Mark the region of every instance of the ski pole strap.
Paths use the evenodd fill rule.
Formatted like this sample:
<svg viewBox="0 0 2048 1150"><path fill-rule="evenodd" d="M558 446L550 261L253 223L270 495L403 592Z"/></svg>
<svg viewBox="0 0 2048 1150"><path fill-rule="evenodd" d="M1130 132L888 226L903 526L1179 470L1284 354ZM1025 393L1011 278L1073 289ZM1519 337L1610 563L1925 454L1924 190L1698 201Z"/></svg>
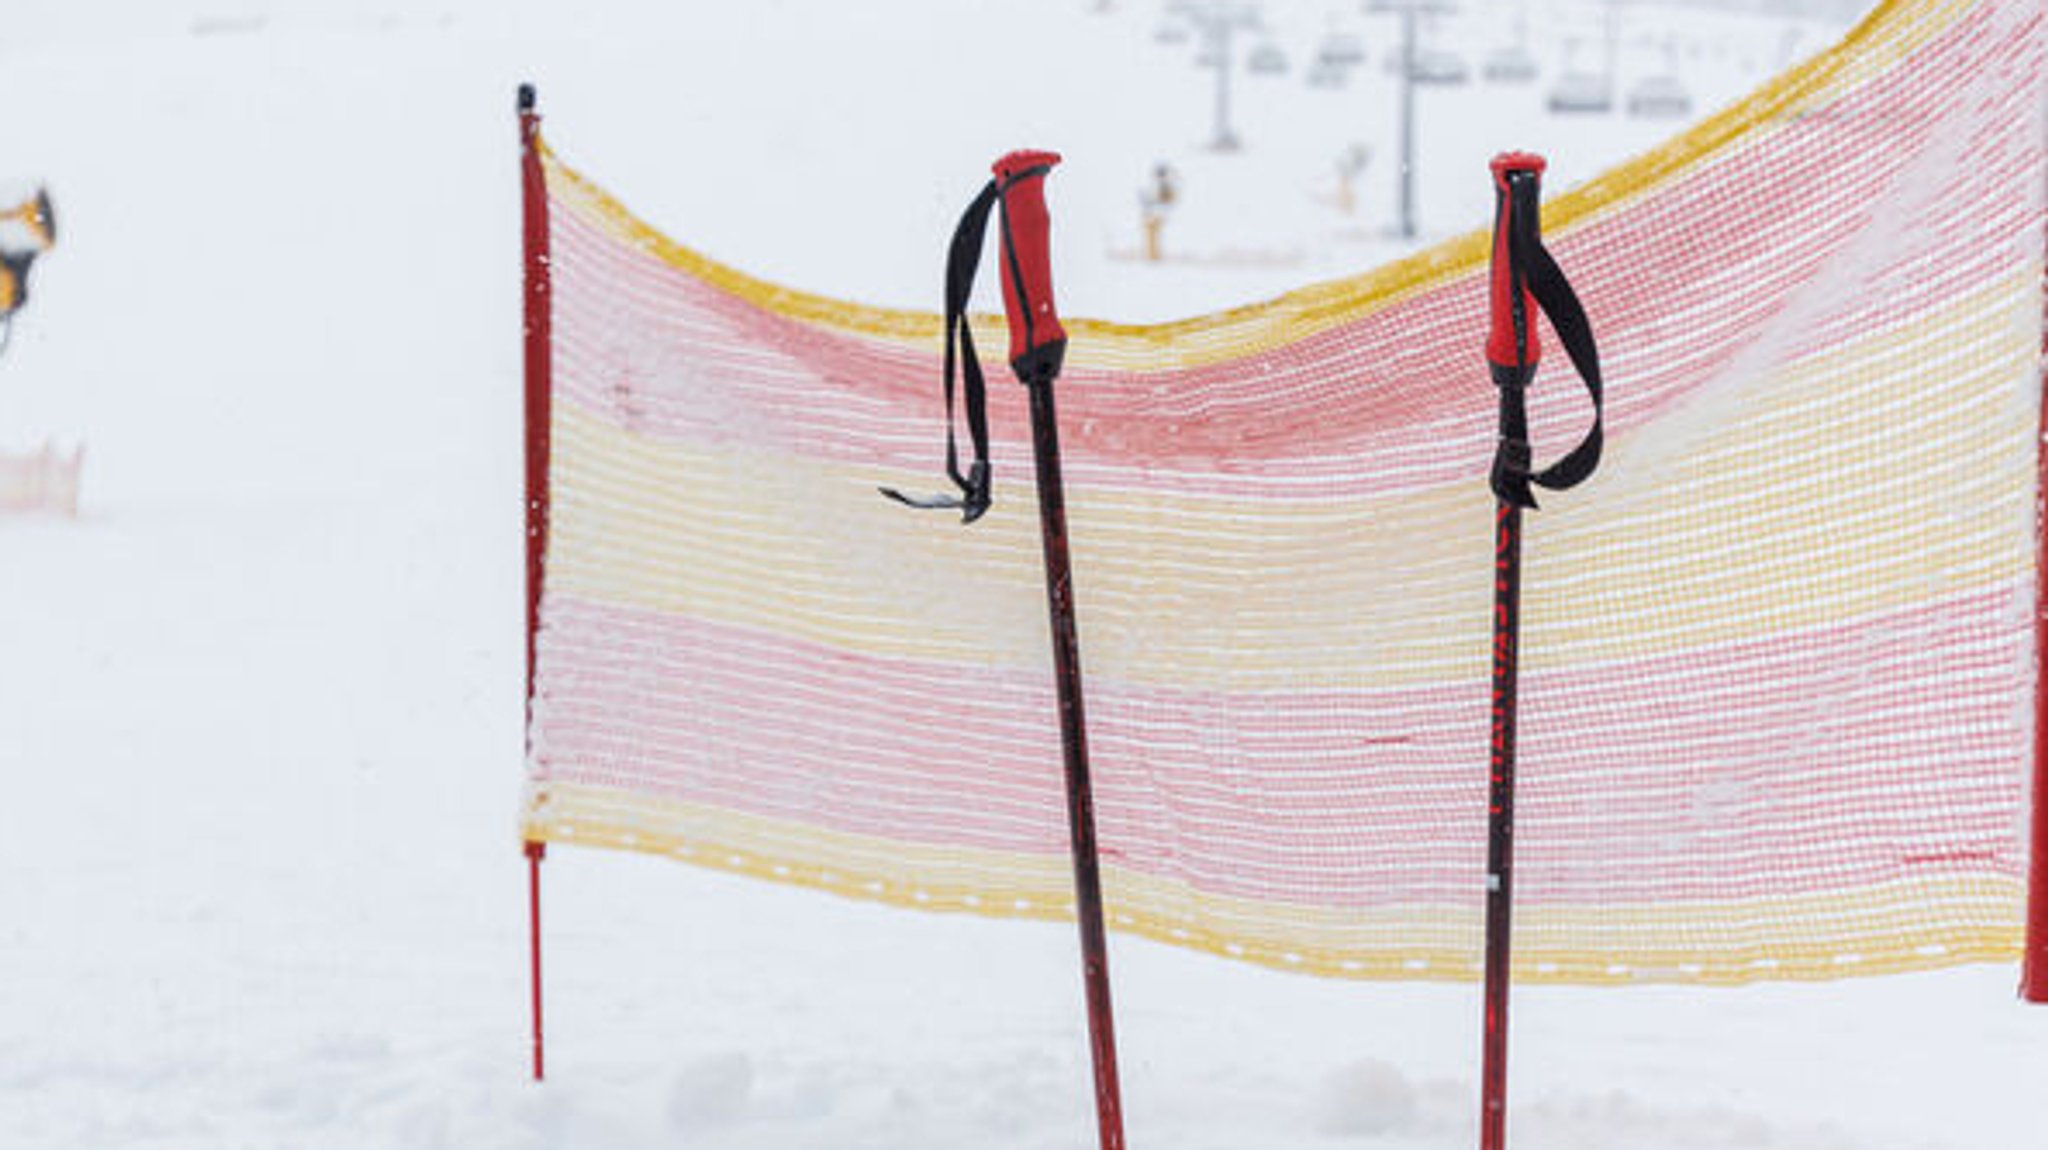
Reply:
<svg viewBox="0 0 2048 1150"><path fill-rule="evenodd" d="M1487 352L1501 400L1501 427L1489 484L1499 498L1515 507L1537 508L1531 485L1559 491L1578 485L1595 472L1603 449L1603 387L1596 345L1585 311L1569 282L1541 240L1539 215L1541 156L1513 153L1496 157L1492 164L1498 198L1491 278L1491 328ZM1578 444L1550 466L1535 471L1528 436L1525 395L1540 360L1540 343L1530 306L1532 302L1546 315L1590 396L1594 422Z"/></svg>
<svg viewBox="0 0 2048 1150"><path fill-rule="evenodd" d="M965 210L952 237L946 266L944 388L947 430L945 463L947 474L961 494L913 497L890 487L879 488L884 496L919 509L960 509L965 523L972 523L988 510L993 499L985 379L974 344L967 310L992 207L1002 204L1002 284L1011 334L1011 365L1026 384L1047 384L1059 373L1066 337L1053 305L1047 252L1048 218L1041 182L1060 157L1050 152L1013 152L995 163L995 174ZM956 370L973 456L967 472L961 472L954 424Z"/></svg>
<svg viewBox="0 0 2048 1150"><path fill-rule="evenodd" d="M961 509L964 523L971 523L985 513L992 501L985 380L975 349L966 310L983 244L988 216L999 195L999 183L992 179L970 204L957 225L950 246L946 268L944 382L947 430L945 460L946 472L962 494L912 497L892 488L881 488L882 495L918 509ZM954 428L956 367L963 384L965 413L974 457L967 474L961 472Z"/></svg>

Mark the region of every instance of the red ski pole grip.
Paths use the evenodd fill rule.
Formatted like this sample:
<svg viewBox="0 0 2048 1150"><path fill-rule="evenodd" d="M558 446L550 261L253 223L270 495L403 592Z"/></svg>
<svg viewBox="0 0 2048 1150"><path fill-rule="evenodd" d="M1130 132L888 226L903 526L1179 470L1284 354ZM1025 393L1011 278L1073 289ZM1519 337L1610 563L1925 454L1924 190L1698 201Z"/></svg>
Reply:
<svg viewBox="0 0 2048 1150"><path fill-rule="evenodd" d="M1501 369L1531 369L1539 362L1541 347L1535 321L1537 306L1525 284L1518 285L1512 258L1511 238L1518 228L1527 228L1532 236L1540 226L1535 214L1540 197L1540 178L1547 165L1541 156L1528 153L1505 153L1495 156L1490 165L1496 190L1496 214L1490 269L1490 327L1486 352L1490 362Z"/></svg>
<svg viewBox="0 0 2048 1150"><path fill-rule="evenodd" d="M1058 374L1066 339L1054 302L1049 261L1049 216L1044 193L1045 177L1061 158L1056 153L1020 149L1001 158L993 166L1002 208L1001 283L1010 333L1010 361L1014 371L1027 383L1048 379Z"/></svg>

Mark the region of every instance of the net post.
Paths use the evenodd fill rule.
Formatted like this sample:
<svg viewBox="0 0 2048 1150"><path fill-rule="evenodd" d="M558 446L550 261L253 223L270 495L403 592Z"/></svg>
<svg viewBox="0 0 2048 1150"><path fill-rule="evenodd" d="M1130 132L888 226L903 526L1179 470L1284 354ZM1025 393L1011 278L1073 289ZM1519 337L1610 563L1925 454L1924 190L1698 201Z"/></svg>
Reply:
<svg viewBox="0 0 2048 1150"><path fill-rule="evenodd" d="M2024 1001L2048 1005L2048 681L2044 681L2043 660L2048 657L2048 264L2044 264L2042 351L2043 375L2036 388L2042 404L2037 442L2036 556L2034 746L2028 900L2022 958L2020 995ZM2048 251L2048 229L2044 229L2044 251Z"/></svg>
<svg viewBox="0 0 2048 1150"><path fill-rule="evenodd" d="M521 84L518 97L522 190L524 357L524 422L526 583L526 717L530 731L537 659L537 635L549 520L549 469L551 450L551 288L550 238L545 175L541 160L536 92L532 84Z"/></svg>
<svg viewBox="0 0 2048 1150"><path fill-rule="evenodd" d="M524 381L523 386L523 446L525 478L525 624L526 668L523 727L526 759L532 761L532 725L537 663L537 637L548 529L551 428L551 272L545 174L541 161L536 90L531 83L519 86L517 99L522 199ZM533 1080L544 1080L543 993L541 960L540 865L546 854L546 841L528 838L523 846L528 863Z"/></svg>
<svg viewBox="0 0 2048 1150"><path fill-rule="evenodd" d="M541 928L540 867L546 853L545 841L529 840L525 844L525 854L528 861L529 887L529 930L532 1028L532 1078L536 1083L544 1080L543 996Z"/></svg>

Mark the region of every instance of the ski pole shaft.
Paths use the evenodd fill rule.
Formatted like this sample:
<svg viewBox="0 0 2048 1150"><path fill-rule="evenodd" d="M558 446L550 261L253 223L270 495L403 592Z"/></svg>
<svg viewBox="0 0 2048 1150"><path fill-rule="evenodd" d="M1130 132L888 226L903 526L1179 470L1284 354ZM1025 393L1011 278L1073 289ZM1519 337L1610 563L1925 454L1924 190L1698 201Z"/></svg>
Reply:
<svg viewBox="0 0 2048 1150"><path fill-rule="evenodd" d="M1496 513L1491 697L1492 713L1489 760L1489 818L1486 910L1485 1001L1481 1136L1481 1150L1504 1150L1509 986L1511 980L1512 883L1516 707L1522 508L1498 499Z"/></svg>
<svg viewBox="0 0 2048 1150"><path fill-rule="evenodd" d="M1049 267L1049 218L1044 199L1044 177L1060 157L1046 152L1014 152L998 161L994 168L1002 204L1001 276L1011 337L1011 366L1029 392L1036 480L1063 753L1076 898L1101 1150L1124 1150L1124 1138L1090 769L1054 390L1067 339L1054 307Z"/></svg>
<svg viewBox="0 0 2048 1150"><path fill-rule="evenodd" d="M1086 731L1077 630L1063 494L1063 485L1053 389L1049 380L1029 386L1035 462L1068 805L1078 920L1101 1146L1105 1150L1121 1150L1124 1144L1105 929Z"/></svg>

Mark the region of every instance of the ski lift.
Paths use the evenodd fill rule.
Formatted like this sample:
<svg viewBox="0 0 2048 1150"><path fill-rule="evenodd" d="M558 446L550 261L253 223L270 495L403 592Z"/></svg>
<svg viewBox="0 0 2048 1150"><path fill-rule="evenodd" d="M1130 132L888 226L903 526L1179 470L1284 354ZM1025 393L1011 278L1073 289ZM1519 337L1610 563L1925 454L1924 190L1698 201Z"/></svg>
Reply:
<svg viewBox="0 0 2048 1150"><path fill-rule="evenodd" d="M1178 45L1186 43L1190 37L1189 29L1184 25L1176 21L1169 20L1160 24L1155 31L1153 38L1155 42L1164 45Z"/></svg>
<svg viewBox="0 0 2048 1150"><path fill-rule="evenodd" d="M1340 65L1333 65L1319 59L1311 66L1306 75L1307 83L1311 88L1322 89L1338 89L1345 87L1349 73L1348 69Z"/></svg>
<svg viewBox="0 0 2048 1150"><path fill-rule="evenodd" d="M1249 55L1246 65L1249 71L1256 74L1273 75L1283 74L1287 71L1288 63L1285 51L1277 43L1267 42L1256 46Z"/></svg>
<svg viewBox="0 0 2048 1150"><path fill-rule="evenodd" d="M1323 66L1348 69L1361 63L1367 58L1364 46L1357 36L1347 33L1333 32L1326 37L1318 49L1317 64Z"/></svg>

